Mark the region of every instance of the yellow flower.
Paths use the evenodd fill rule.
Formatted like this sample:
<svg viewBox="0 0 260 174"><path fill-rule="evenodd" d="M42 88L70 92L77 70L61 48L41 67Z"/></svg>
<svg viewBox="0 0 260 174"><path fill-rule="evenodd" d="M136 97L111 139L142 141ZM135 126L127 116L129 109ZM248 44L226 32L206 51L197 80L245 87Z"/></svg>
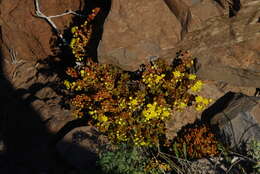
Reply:
<svg viewBox="0 0 260 174"><path fill-rule="evenodd" d="M74 48L74 44L76 43L76 39L74 38L73 37L70 43L70 47L73 48Z"/></svg>
<svg viewBox="0 0 260 174"><path fill-rule="evenodd" d="M92 115L96 114L97 111L95 110L93 111L89 111L89 114Z"/></svg>
<svg viewBox="0 0 260 174"><path fill-rule="evenodd" d="M71 33L75 33L78 29L78 27L76 26L71 28Z"/></svg>
<svg viewBox="0 0 260 174"><path fill-rule="evenodd" d="M80 70L80 74L82 78L83 77L85 76L85 71L84 70Z"/></svg>
<svg viewBox="0 0 260 174"><path fill-rule="evenodd" d="M170 112L168 111L163 111L162 116L164 117L168 117L170 114Z"/></svg>
<svg viewBox="0 0 260 174"><path fill-rule="evenodd" d="M179 107L183 109L184 108L188 105L187 104L183 102L180 102L179 105Z"/></svg>
<svg viewBox="0 0 260 174"><path fill-rule="evenodd" d="M191 87L191 90L195 92L200 90L202 87L203 84L200 80L198 81L194 84L195 85Z"/></svg>
<svg viewBox="0 0 260 174"><path fill-rule="evenodd" d="M188 77L188 79L193 80L197 79L196 78L196 75L194 74L189 74Z"/></svg>
<svg viewBox="0 0 260 174"><path fill-rule="evenodd" d="M202 102L204 105L208 105L209 104L209 100L205 98L204 98Z"/></svg>
<svg viewBox="0 0 260 174"><path fill-rule="evenodd" d="M197 111L200 111L204 109L205 108L201 105L197 105L196 108Z"/></svg>
<svg viewBox="0 0 260 174"><path fill-rule="evenodd" d="M175 71L173 72L172 72L175 78L176 77L177 78L182 76L182 72L181 74L180 71Z"/></svg>
<svg viewBox="0 0 260 174"><path fill-rule="evenodd" d="M197 96L195 99L197 103L204 103L202 104L207 105L213 100L205 98L204 98L200 96Z"/></svg>
<svg viewBox="0 0 260 174"><path fill-rule="evenodd" d="M198 95L195 99L197 103L199 103L203 101L203 97L199 96Z"/></svg>
<svg viewBox="0 0 260 174"><path fill-rule="evenodd" d="M71 88L71 84L67 79L66 81L65 79L64 84L67 89L70 89Z"/></svg>
<svg viewBox="0 0 260 174"><path fill-rule="evenodd" d="M106 122L108 119L108 117L104 115L100 115L102 116L99 116L99 121L104 122Z"/></svg>
<svg viewBox="0 0 260 174"><path fill-rule="evenodd" d="M137 99L133 99L131 102L132 105L138 105Z"/></svg>

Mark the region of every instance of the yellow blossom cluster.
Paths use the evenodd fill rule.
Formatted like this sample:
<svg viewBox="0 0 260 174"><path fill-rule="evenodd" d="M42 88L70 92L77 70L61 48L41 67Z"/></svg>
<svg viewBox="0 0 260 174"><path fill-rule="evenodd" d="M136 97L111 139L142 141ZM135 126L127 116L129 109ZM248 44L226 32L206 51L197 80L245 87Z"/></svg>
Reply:
<svg viewBox="0 0 260 174"><path fill-rule="evenodd" d="M76 94L71 103L74 109L74 114L76 117L89 116L89 124L97 127L102 132L106 134L113 143L119 143L123 141L139 146L152 146L157 145L165 139L165 134L166 126L165 122L172 114L173 110L177 109L181 110L192 105L195 100L195 95L188 93L188 90L197 91L202 87L202 82L197 80L196 74L190 74L189 68L192 64L192 60L185 58L182 60L178 60L176 65L169 65L162 59L158 59L149 65L145 65L144 71L137 74L135 78L131 76L131 73L122 70L114 66L106 64L99 64L90 59L84 62L83 66L79 68L69 68L66 73L72 78L64 81L65 87ZM82 60L88 56L86 49L92 32L91 19L96 15L92 15L84 24L72 28L71 31L73 35L70 46L77 62ZM196 106L206 105L205 99L196 103ZM84 94L89 97L77 97L77 94Z"/></svg>
<svg viewBox="0 0 260 174"><path fill-rule="evenodd" d="M188 74L188 79L191 80L195 80L196 79L196 75L194 74Z"/></svg>
<svg viewBox="0 0 260 174"><path fill-rule="evenodd" d="M155 118L164 120L164 119L169 117L170 115L170 113L171 109L163 106L158 105L157 102L153 102L152 104L147 104L147 106L143 111L142 113L145 118L146 121L150 121L148 120L153 119Z"/></svg>
<svg viewBox="0 0 260 174"><path fill-rule="evenodd" d="M67 90L68 89L73 89L76 83L74 82L72 82L72 83L67 80L66 81L65 79L64 84Z"/></svg>
<svg viewBox="0 0 260 174"><path fill-rule="evenodd" d="M85 82L83 80L79 80L75 82L76 81L71 82L67 80L66 80L62 83L65 85L66 89L72 90L79 91L83 90L86 86Z"/></svg>
<svg viewBox="0 0 260 174"><path fill-rule="evenodd" d="M145 137L141 136L143 135L138 134L134 134L133 140L134 144L134 145L139 146L151 146L152 143L149 141L145 140Z"/></svg>
<svg viewBox="0 0 260 174"><path fill-rule="evenodd" d="M89 42L93 31L92 26L90 23L98 13L100 10L100 8L97 8L93 9L91 14L89 15L87 19L83 24L79 26L75 26L71 28L71 32L73 36L73 37L71 40L70 45L69 45L72 50L72 54L73 53L75 57L77 62L83 61L84 57L87 56L86 47L87 46Z"/></svg>
<svg viewBox="0 0 260 174"><path fill-rule="evenodd" d="M129 98L129 102L127 103L129 111L133 112L137 109L139 109L143 104L144 100L145 99L141 97L143 96L134 97L130 96Z"/></svg>
<svg viewBox="0 0 260 174"><path fill-rule="evenodd" d="M184 73L182 73L179 71L174 71L172 72L175 78L179 78L184 76Z"/></svg>
<svg viewBox="0 0 260 174"><path fill-rule="evenodd" d="M70 48L72 49L72 53L75 55L76 61L82 61L84 57L85 55L86 57L86 52L85 48L87 45L90 39L92 32L92 26L88 24L90 23L87 20L85 23L80 26L80 28L78 27L77 26L72 28L71 31L73 35L73 37L70 43ZM83 30L82 28L88 28Z"/></svg>
<svg viewBox="0 0 260 174"><path fill-rule="evenodd" d="M128 140L127 136L125 132L116 131L116 137L118 141L122 142L123 141L127 141Z"/></svg>
<svg viewBox="0 0 260 174"><path fill-rule="evenodd" d="M192 91L197 92L201 89L203 84L202 81L198 80L191 88Z"/></svg>
<svg viewBox="0 0 260 174"><path fill-rule="evenodd" d="M210 103L211 101L212 103L212 99L203 98L202 96L198 96L195 98L196 104L196 110L199 111L204 110Z"/></svg>
<svg viewBox="0 0 260 174"><path fill-rule="evenodd" d="M161 75L155 74L154 74L150 73L152 74L147 74L142 76L142 81L150 88L153 86L155 86L161 83L162 83L162 81L165 76L165 74L159 74Z"/></svg>
<svg viewBox="0 0 260 174"><path fill-rule="evenodd" d="M170 165L157 159L158 158L153 157L153 159L152 157L146 165L144 170L147 171L147 172L155 169L155 170L158 169L164 173L171 171L172 169Z"/></svg>

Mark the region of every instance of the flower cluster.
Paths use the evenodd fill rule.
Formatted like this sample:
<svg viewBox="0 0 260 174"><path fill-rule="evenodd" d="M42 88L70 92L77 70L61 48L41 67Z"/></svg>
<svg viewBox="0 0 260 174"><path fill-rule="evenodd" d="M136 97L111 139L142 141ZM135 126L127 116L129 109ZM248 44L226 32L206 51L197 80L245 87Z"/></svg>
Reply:
<svg viewBox="0 0 260 174"><path fill-rule="evenodd" d="M144 171L149 172L154 170L158 170L158 169L165 172L163 172L163 173L171 171L172 169L170 165L162 161L157 159L158 158L153 157L153 159L152 157L146 165L144 169Z"/></svg>
<svg viewBox="0 0 260 174"><path fill-rule="evenodd" d="M142 78L143 78L142 81L150 88L159 84L163 82L162 81L165 76L165 74L157 75L158 74L154 74L150 73L152 74L144 74Z"/></svg>
<svg viewBox="0 0 260 174"><path fill-rule="evenodd" d="M192 86L198 86L202 83L197 80L195 75L190 73L188 66L182 63L177 65L168 65L163 59L158 59L150 64L144 66L144 70L141 74L138 79L133 79L130 74L114 66L105 64L99 64L89 59L84 66L79 69L70 68L67 72L71 80L65 80L64 83L67 89L76 94L71 100L71 104L74 109L74 115L78 117L86 116L90 118L89 124L96 126L99 130L107 135L112 142L117 143L125 141L141 146L149 146L159 144L165 140L165 121L171 116L174 111L181 111L186 107L194 105L198 108L201 106L205 107L210 102L205 98L201 98L187 92ZM179 63L183 61L177 57ZM191 60L187 63L192 65Z"/></svg>
<svg viewBox="0 0 260 174"><path fill-rule="evenodd" d="M86 47L87 46L89 42L93 31L92 27L93 26L89 23L93 20L100 10L100 8L97 8L93 9L91 14L89 15L87 19L83 24L79 26L75 26L71 28L71 32L73 36L70 43L70 48L72 49L72 53L73 53L75 57L77 62L83 61L84 57L86 57L87 56Z"/></svg>
<svg viewBox="0 0 260 174"><path fill-rule="evenodd" d="M163 106L159 106L158 107L157 102L155 102L151 104L148 104L146 108L142 111L143 116L145 117L145 121L147 121L151 119L160 119L164 120L164 119L169 117L170 115L171 109Z"/></svg>
<svg viewBox="0 0 260 174"><path fill-rule="evenodd" d="M218 143L215 137L215 136L207 125L196 125L190 128L184 128L177 134L179 134L175 140L174 146L175 152L176 153L183 157L186 155L186 157L191 159L204 157L209 156L214 156L218 154L219 154L218 147Z"/></svg>
<svg viewBox="0 0 260 174"><path fill-rule="evenodd" d="M202 96L198 96L195 98L196 104L196 110L199 111L204 110L210 103L211 101L212 103L212 99L203 98Z"/></svg>
<svg viewBox="0 0 260 174"><path fill-rule="evenodd" d="M191 90L195 92L199 91L202 87L202 85L203 85L201 81L200 80L196 82L191 88Z"/></svg>
<svg viewBox="0 0 260 174"><path fill-rule="evenodd" d="M89 124L96 126L102 132L107 135L110 140L115 143L125 142L140 146L151 146L160 144L166 141L165 131L166 129L165 121L171 116L174 111L180 111L186 107L194 105L198 107L207 105L206 99L195 100L196 95L188 93L189 89L197 92L202 86L202 82L197 79L196 75L191 73L191 68L193 64L193 59L189 52L182 51L177 53L177 57L173 61L171 65L166 63L163 59L158 59L144 66L142 71L132 72L127 72L115 66L96 63L88 56L87 46L92 33L92 27L91 22L95 17L100 9L95 8L84 23L71 29L73 37L71 40L70 46L77 62L82 63L82 66L73 68L69 67L66 72L69 77L64 83L65 87L71 91L71 97L70 103L74 111L75 117L89 117ZM131 77L131 73L137 74L135 78Z"/></svg>

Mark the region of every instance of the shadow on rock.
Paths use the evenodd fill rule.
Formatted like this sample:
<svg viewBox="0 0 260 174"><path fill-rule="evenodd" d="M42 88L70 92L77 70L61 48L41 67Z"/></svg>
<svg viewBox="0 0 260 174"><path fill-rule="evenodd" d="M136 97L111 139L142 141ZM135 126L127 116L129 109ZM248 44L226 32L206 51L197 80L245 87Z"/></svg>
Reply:
<svg viewBox="0 0 260 174"><path fill-rule="evenodd" d="M50 132L46 124L49 120L42 120L40 113L35 110L31 105L32 102L39 99L34 95L38 91L49 86L50 84L46 84L36 83L32 85L27 89L14 89L11 83L3 76L2 58L1 56L0 69L0 83L1 81L0 90L1 103L0 108L0 170L2 174L16 173L17 174L32 174L44 172L49 174L60 173L68 173L72 171L79 171L79 169L72 165L63 158L57 150L56 145L59 142L65 144L72 144L61 140L63 137L74 128L82 126L86 126L86 120L74 120L68 123L55 134ZM97 158L97 154L89 151L89 150L74 144L74 148L80 151L79 158L82 153L90 158L92 162L90 166L86 164L93 173L98 172L95 166L95 162ZM22 97L27 94L26 98Z"/></svg>
<svg viewBox="0 0 260 174"><path fill-rule="evenodd" d="M253 96L249 96L239 93L229 92L218 100L210 107L202 113L202 120L208 123L214 128L214 132L217 136L217 137L223 145L232 151L231 156L235 157L235 155L239 159L237 163L247 170L247 174L248 173L252 172L252 166L254 163L246 158L242 158L248 156L248 152L253 150L250 145L252 141L260 141L260 126L257 120L259 117L260 101L260 97Z"/></svg>
<svg viewBox="0 0 260 174"><path fill-rule="evenodd" d="M61 140L65 135L75 128L85 126L87 121L83 119L74 120L66 124L55 134L49 131L47 124L50 119L43 120L40 113L31 106L31 103L37 100L50 100L50 98L39 99L35 94L46 87L50 87L59 91L56 83L35 83L26 89L16 89L12 86L11 82L6 79L3 74L3 58L1 55L0 66L0 95L1 99L0 112L0 170L2 174L13 173L22 173L26 174L43 172L48 173L68 173L72 171L79 171L79 168L72 165L67 161L63 157L57 150L56 144L59 143L71 146L71 143ZM57 73L61 78L64 73L64 67L72 64L68 58L72 59L68 52L61 52L57 57L63 58L62 61L55 61L54 56L44 60L50 66L46 69L41 69L40 73L51 76ZM95 166L95 162L97 158L97 154L73 143L73 148L77 150L78 158L84 157L82 155L88 156L90 160L86 162L85 170L92 171L92 173L101 173ZM101 23L104 23L104 20L107 15L109 10L105 10L96 18L101 18L94 23L97 35L92 38L92 47L90 52L93 57L97 57L96 49L101 38L103 29ZM85 12L87 13L96 4L91 2ZM69 50L67 46L65 50Z"/></svg>

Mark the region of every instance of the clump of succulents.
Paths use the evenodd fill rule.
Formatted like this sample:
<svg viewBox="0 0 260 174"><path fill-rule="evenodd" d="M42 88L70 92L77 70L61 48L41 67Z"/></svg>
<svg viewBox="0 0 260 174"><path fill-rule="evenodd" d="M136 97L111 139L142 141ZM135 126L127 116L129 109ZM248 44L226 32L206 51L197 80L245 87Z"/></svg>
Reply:
<svg viewBox="0 0 260 174"><path fill-rule="evenodd" d="M216 137L212 131L211 131L210 127L205 124L200 125L198 124L194 124L190 126L192 127L186 127L182 129L182 130L178 132L178 136L174 139L174 144L173 142L172 150L176 156L187 159L193 159L212 156L215 156L219 154L218 145L219 144L215 137Z"/></svg>
<svg viewBox="0 0 260 174"><path fill-rule="evenodd" d="M75 26L71 30L73 37L70 44L71 50L74 55L77 66L68 68L66 73L70 77L63 82L67 89L74 94L70 101L70 103L74 110L74 117L88 117L89 124L96 126L102 132L107 135L110 140L115 143L127 142L139 146L151 146L161 144L166 141L165 130L165 121L171 117L176 112L193 105L196 110L202 110L210 103L209 99L189 93L189 90L195 92L199 91L202 87L203 83L199 80L195 74L191 73L191 69L195 60L188 51L180 51L177 55L172 64L168 64L162 59L158 59L143 66L143 69L136 72L127 72L115 66L107 64L100 64L94 61L88 56L87 49L87 45L92 34L91 19L92 21L100 9L96 8L85 23L79 26Z"/></svg>
<svg viewBox="0 0 260 174"><path fill-rule="evenodd" d="M203 84L192 71L194 66L195 58L187 51L179 51L176 56L170 64L163 59L159 58L144 65L138 70L134 72L125 71L113 65L107 64L101 64L93 60L88 53L88 45L93 33L92 22L101 9L95 8L84 23L71 29L72 37L70 44L71 51L74 55L75 63L75 67L68 67L66 73L68 78L63 82L66 89L70 91L70 105L73 110L73 114L76 118L87 117L88 124L97 127L99 131L106 135L112 144L117 145L118 150L104 152L100 157L99 163L107 173L117 170L118 173L163 173L171 171L174 167L168 158L161 158L159 154L155 149L163 147L166 152L173 151L180 152L180 149L185 149L186 153L179 153L181 158L185 154L192 158L198 158L207 155L213 155L217 153L215 147L215 141L212 134L208 132L208 127L200 127L185 131L186 135L176 140L172 141L167 140L166 135L166 120L174 116L174 113L183 111L186 107L194 107L198 112L207 107L211 100L195 94L202 88ZM148 153L144 155L143 151L151 149L158 154ZM206 149L199 150L199 146Z"/></svg>

